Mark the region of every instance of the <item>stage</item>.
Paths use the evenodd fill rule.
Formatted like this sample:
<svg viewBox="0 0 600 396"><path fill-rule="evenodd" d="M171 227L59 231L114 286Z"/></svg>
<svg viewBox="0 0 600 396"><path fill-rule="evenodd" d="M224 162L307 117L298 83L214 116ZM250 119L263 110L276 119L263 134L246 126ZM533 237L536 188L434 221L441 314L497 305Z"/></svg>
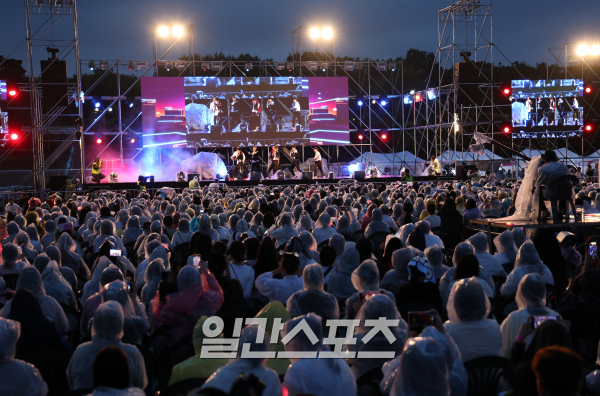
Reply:
<svg viewBox="0 0 600 396"><path fill-rule="evenodd" d="M361 179L347 178L324 178L302 179L293 178L283 179L241 180L227 180L219 179L220 184L225 184L230 187L250 187L259 185L270 186L311 185L318 183L321 184L355 183L355 181L359 183L389 183L402 180L400 176L385 176ZM125 182L113 183L103 182L98 184L94 183L88 184L83 184L83 190L94 189L121 190L139 190L137 182ZM165 187L179 189L189 188L189 182L165 181L146 182L146 190L155 190ZM436 181L452 181L456 179L452 176L413 176L413 182ZM199 181L200 187L205 187L216 181L213 180L203 180ZM107 182L107 179L102 180Z"/></svg>

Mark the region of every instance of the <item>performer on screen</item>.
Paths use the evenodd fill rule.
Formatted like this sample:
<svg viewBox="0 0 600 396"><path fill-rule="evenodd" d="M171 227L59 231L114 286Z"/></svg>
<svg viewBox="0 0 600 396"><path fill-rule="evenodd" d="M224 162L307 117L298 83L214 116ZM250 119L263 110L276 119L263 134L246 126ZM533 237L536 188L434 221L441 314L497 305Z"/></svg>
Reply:
<svg viewBox="0 0 600 396"><path fill-rule="evenodd" d="M260 156L258 152L257 147L253 147L253 151L249 154L250 156L251 170L254 174L254 172L260 172Z"/></svg>
<svg viewBox="0 0 600 396"><path fill-rule="evenodd" d="M575 98L573 98L573 102L572 106L573 110L573 125L579 125L580 113L580 111L577 99Z"/></svg>
<svg viewBox="0 0 600 396"><path fill-rule="evenodd" d="M248 169L245 163L245 155L242 151L240 147L237 147L236 151L234 153L231 158L233 161L237 162L236 166L232 169L232 175L234 178L234 180L237 179L238 174L241 168L242 172L242 179L246 178L248 171Z"/></svg>
<svg viewBox="0 0 600 396"><path fill-rule="evenodd" d="M301 174L301 170L299 166L299 152L297 151L295 146L292 146L291 151L290 149L290 154L292 161L292 163L290 167L290 171L293 177L297 176L296 175L295 172L296 168Z"/></svg>
<svg viewBox="0 0 600 396"><path fill-rule="evenodd" d="M261 111L262 111L260 103L256 97L252 99L252 107L251 114L250 127L255 131L259 131L260 127L261 115Z"/></svg>
<svg viewBox="0 0 600 396"><path fill-rule="evenodd" d="M292 109L292 129L295 129L296 125L297 124L301 124L300 118L301 114L301 111L300 104L295 96L294 95L291 111Z"/></svg>
<svg viewBox="0 0 600 396"><path fill-rule="evenodd" d="M557 113L556 117L558 122L557 121L557 126L560 122L560 124L564 125L564 116L565 108L564 101L562 97L559 97L557 103L556 107Z"/></svg>
<svg viewBox="0 0 600 396"><path fill-rule="evenodd" d="M322 158L320 153L318 147L314 147L315 156L314 157L315 164L314 169L315 173L315 177L317 177L317 170L319 170L320 171L322 176L325 177L322 166Z"/></svg>
<svg viewBox="0 0 600 396"><path fill-rule="evenodd" d="M101 173L102 166L102 162L103 161L96 157L92 165L92 177L94 181L94 182L99 183L106 177L105 175Z"/></svg>
<svg viewBox="0 0 600 396"><path fill-rule="evenodd" d="M537 125L543 120L544 100L540 94L539 96L536 105L536 116L535 125Z"/></svg>
<svg viewBox="0 0 600 396"><path fill-rule="evenodd" d="M221 112L220 107L221 105L217 98L218 97L213 97L213 99L210 105L209 109L210 111L213 115L213 124L211 125L220 125L221 118L220 114Z"/></svg>
<svg viewBox="0 0 600 396"><path fill-rule="evenodd" d="M232 130L240 124L240 113L239 104L236 97L235 96L231 99L229 112L230 122L230 130Z"/></svg>
<svg viewBox="0 0 600 396"><path fill-rule="evenodd" d="M268 169L266 177L267 179L269 176L272 169L273 171L274 176L279 169L280 157L280 155L277 146L273 146L273 147L270 153L269 158L271 159L271 163Z"/></svg>
<svg viewBox="0 0 600 396"><path fill-rule="evenodd" d="M533 120L534 116L534 111L535 107L531 98L531 97L528 96L525 105L527 111L528 119L529 120Z"/></svg>
<svg viewBox="0 0 600 396"><path fill-rule="evenodd" d="M549 103L548 123L548 125L555 125L555 112L556 108L555 101L553 97L551 97Z"/></svg>
<svg viewBox="0 0 600 396"><path fill-rule="evenodd" d="M269 123L273 125L277 128L277 124L275 118L277 111L276 113L275 103L272 97L270 97L267 102L266 107L266 111L268 118Z"/></svg>

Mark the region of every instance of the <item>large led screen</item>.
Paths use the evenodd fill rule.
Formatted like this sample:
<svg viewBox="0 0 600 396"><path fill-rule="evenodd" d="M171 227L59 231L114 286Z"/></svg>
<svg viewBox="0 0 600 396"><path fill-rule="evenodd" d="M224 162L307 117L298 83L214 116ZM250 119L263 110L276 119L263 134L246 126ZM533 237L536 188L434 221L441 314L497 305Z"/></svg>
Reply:
<svg viewBox="0 0 600 396"><path fill-rule="evenodd" d="M201 147L267 146L274 145L328 145L349 144L348 82L346 77L263 77L259 78L237 77L144 77L142 81L142 107L144 147L165 147L200 143Z"/></svg>
<svg viewBox="0 0 600 396"><path fill-rule="evenodd" d="M571 79L560 80L515 80L511 81L512 93L512 122L515 133L544 132L576 131L582 129L583 116L586 109L582 106L583 86L583 80Z"/></svg>

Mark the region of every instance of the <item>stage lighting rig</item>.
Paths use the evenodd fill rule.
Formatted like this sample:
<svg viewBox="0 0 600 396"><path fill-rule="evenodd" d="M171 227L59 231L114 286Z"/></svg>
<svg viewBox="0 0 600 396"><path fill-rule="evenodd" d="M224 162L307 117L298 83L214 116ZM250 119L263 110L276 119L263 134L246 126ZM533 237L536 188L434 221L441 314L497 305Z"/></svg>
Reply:
<svg viewBox="0 0 600 396"><path fill-rule="evenodd" d="M389 63L388 68L389 66L389 68L393 73L396 69L396 63Z"/></svg>
<svg viewBox="0 0 600 396"><path fill-rule="evenodd" d="M135 67L135 62L131 61L128 62L128 67L131 72Z"/></svg>
<svg viewBox="0 0 600 396"><path fill-rule="evenodd" d="M386 71L387 69L387 63L385 62L377 62L376 66L378 71Z"/></svg>
<svg viewBox="0 0 600 396"><path fill-rule="evenodd" d="M164 26L159 26L156 31L157 35L161 37L166 37L169 35L169 31L170 31L168 27L163 25Z"/></svg>
<svg viewBox="0 0 600 396"><path fill-rule="evenodd" d="M180 25L174 25L171 31L172 35L178 38L182 37L184 34L184 27Z"/></svg>
<svg viewBox="0 0 600 396"><path fill-rule="evenodd" d="M91 71L93 71L96 67L96 62L93 60L92 60L88 62L88 66Z"/></svg>

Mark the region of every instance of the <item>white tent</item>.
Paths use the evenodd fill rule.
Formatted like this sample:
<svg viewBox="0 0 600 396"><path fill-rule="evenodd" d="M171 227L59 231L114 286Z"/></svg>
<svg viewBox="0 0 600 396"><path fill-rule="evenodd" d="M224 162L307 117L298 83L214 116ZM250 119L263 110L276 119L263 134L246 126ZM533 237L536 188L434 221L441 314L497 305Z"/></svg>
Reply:
<svg viewBox="0 0 600 396"><path fill-rule="evenodd" d="M425 160L418 157L415 158L414 154L407 151L403 152L393 153L365 153L351 161L351 171L360 170L370 171L371 167L368 163L372 163L377 168L381 174L390 174L395 175L399 174L404 167L410 169L411 174L416 174L415 163L417 164L416 168L420 171ZM390 171L385 171L387 167Z"/></svg>

